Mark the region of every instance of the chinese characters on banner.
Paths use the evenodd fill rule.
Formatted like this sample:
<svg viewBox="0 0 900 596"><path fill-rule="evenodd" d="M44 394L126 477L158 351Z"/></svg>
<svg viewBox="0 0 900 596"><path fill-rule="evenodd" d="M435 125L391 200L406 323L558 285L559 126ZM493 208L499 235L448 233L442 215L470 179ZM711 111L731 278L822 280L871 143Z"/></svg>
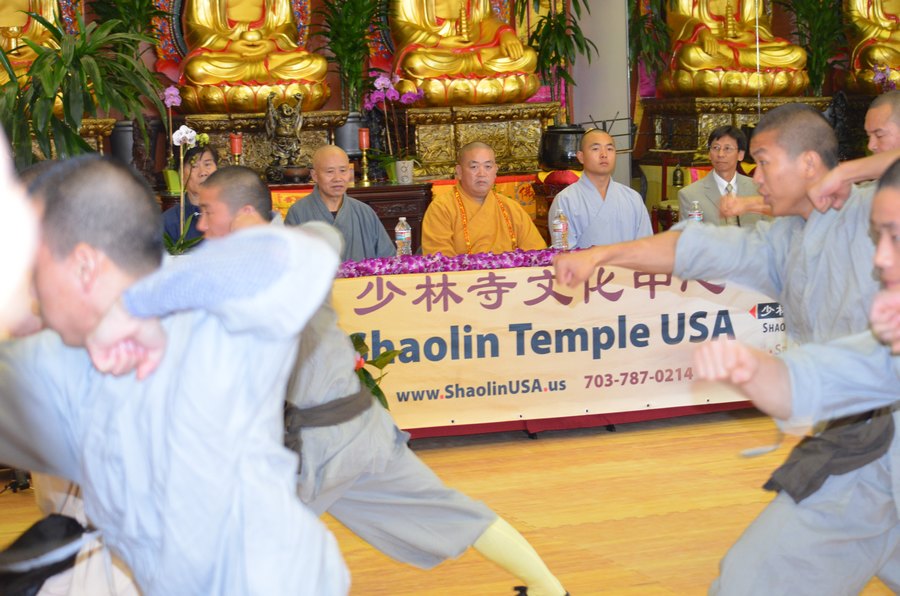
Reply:
<svg viewBox="0 0 900 596"><path fill-rule="evenodd" d="M373 357L389 349L403 350L381 383L400 428L422 428L574 416L737 401L741 396L717 384L694 383L690 364L695 343L717 337L734 336L751 345L777 353L786 347L781 307L771 299L731 284L681 280L672 276L601 267L588 282L574 290L556 285L551 267L379 276L336 280L333 299L342 326L348 333L363 332Z"/></svg>

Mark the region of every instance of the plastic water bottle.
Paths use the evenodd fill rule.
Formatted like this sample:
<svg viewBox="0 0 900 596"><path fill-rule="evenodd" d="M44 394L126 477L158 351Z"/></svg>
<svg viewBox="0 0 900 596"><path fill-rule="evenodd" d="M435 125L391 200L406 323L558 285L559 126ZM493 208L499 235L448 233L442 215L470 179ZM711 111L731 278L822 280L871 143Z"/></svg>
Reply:
<svg viewBox="0 0 900 596"><path fill-rule="evenodd" d="M568 250L568 238L569 224L568 219L564 212L560 208L557 213L552 222L551 229L552 248L560 250Z"/></svg>
<svg viewBox="0 0 900 596"><path fill-rule="evenodd" d="M692 201L690 209L687 214L687 219L692 221L703 222L703 212L699 204L699 201L694 200L696 201Z"/></svg>
<svg viewBox="0 0 900 596"><path fill-rule="evenodd" d="M408 255L412 255L411 242L411 227L404 217L400 217L395 229L395 239L397 250L397 256Z"/></svg>

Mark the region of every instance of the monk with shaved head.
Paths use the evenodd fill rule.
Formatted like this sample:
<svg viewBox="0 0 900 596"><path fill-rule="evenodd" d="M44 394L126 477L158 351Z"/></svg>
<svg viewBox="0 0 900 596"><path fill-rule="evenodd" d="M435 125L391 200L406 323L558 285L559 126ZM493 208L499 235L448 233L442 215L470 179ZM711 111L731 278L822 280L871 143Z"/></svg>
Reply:
<svg viewBox="0 0 900 596"><path fill-rule="evenodd" d="M352 174L347 154L339 147L332 145L321 146L314 154L311 173L315 188L311 194L291 206L285 219L287 225L297 225L310 221L321 221L334 225L344 236L344 248L341 255L341 260L360 260L377 257L387 257L395 254L395 247L384 227L371 207L347 195L346 190Z"/></svg>

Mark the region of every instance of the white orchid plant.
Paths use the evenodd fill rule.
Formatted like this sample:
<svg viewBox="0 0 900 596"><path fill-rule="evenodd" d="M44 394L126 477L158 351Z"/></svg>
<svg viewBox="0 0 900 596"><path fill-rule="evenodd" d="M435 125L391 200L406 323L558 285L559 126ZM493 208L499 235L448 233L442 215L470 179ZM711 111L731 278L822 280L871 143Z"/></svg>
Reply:
<svg viewBox="0 0 900 596"><path fill-rule="evenodd" d="M182 254L198 243L202 238L187 239L187 237L194 214L185 219L185 187L186 183L184 173L184 157L185 151L199 144L203 147L209 143L209 136L204 133L198 133L186 125L182 126L172 134L172 144L179 148L180 155L179 174L179 182L180 235L178 239L172 239L167 233L164 237L164 241L169 254Z"/></svg>

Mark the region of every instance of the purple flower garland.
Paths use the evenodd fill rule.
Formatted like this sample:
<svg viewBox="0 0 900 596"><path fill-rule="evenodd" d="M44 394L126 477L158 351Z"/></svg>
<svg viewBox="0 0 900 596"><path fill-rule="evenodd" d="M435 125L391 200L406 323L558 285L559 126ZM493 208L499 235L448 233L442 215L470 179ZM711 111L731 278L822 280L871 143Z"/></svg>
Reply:
<svg viewBox="0 0 900 596"><path fill-rule="evenodd" d="M529 251L519 250L497 254L491 253L463 254L451 257L438 253L430 255L408 255L397 257L374 258L361 261L345 261L339 269L337 278L351 278L382 275L411 274L475 270L549 266L553 257L558 251L554 249L542 249Z"/></svg>

